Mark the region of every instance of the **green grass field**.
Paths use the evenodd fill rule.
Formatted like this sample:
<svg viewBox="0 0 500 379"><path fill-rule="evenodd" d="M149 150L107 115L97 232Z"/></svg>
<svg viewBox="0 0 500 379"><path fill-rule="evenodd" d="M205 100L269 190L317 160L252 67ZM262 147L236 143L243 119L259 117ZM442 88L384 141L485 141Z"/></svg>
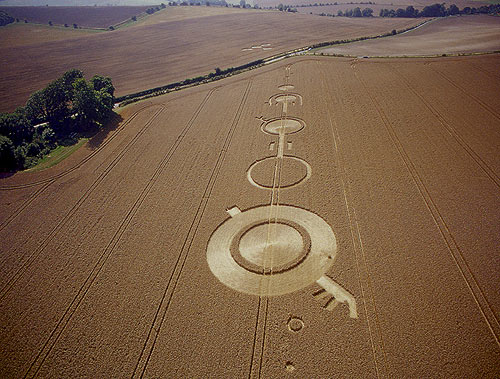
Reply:
<svg viewBox="0 0 500 379"><path fill-rule="evenodd" d="M40 171L51 167L57 164L68 157L82 146L88 141L88 138L81 138L76 144L68 146L58 146L47 155L43 158L34 166L26 170L32 172Z"/></svg>

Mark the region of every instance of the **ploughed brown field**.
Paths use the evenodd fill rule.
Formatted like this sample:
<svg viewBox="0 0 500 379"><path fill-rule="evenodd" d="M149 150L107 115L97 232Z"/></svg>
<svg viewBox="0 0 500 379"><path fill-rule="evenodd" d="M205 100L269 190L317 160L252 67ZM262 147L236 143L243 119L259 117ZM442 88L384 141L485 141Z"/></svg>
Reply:
<svg viewBox="0 0 500 379"><path fill-rule="evenodd" d="M81 36L103 32L98 30L66 28L62 27L20 22L7 25L0 29L0 49L7 47L16 47L28 45L36 45L42 43L76 38ZM224 14L247 12L251 11L236 8L208 7L197 7L193 11L193 7L187 6L170 8L139 19L135 22L127 24L127 28L167 22ZM109 7L114 9L118 7Z"/></svg>
<svg viewBox="0 0 500 379"><path fill-rule="evenodd" d="M46 24L50 21L56 25L62 25L67 24L72 27L74 23L83 27L106 28L126 20L145 11L148 7L142 6L96 7L92 6L80 7L74 7L70 6L62 7L55 6L45 7L22 7L0 7L0 11L5 11L12 17L20 19L21 21L28 20L29 22Z"/></svg>
<svg viewBox="0 0 500 379"><path fill-rule="evenodd" d="M318 42L385 33L394 29L401 29L417 24L421 20L411 19L327 19L315 16L292 14L270 11L250 11L205 17L199 17L144 25L111 32L93 34L67 40L40 43L21 47L17 46L0 48L3 63L0 67L0 111L11 111L18 106L24 105L31 93L42 88L70 68L81 68L88 77L97 74L110 76L117 90L115 95L119 96L206 74L218 67L222 69L248 63L254 60L292 49ZM265 48L250 49L264 44L271 44ZM199 7L191 7L194 14Z"/></svg>
<svg viewBox="0 0 500 379"><path fill-rule="evenodd" d="M64 27L35 24L13 23L0 28L0 50L4 48L12 48L16 47L18 51L22 51L21 46L34 45L42 43L71 39L103 32L98 30L65 28ZM5 70L5 68L0 67L0 70Z"/></svg>
<svg viewBox="0 0 500 379"><path fill-rule="evenodd" d="M500 212L500 96L499 54L479 57L363 60L325 57L295 58L218 82L152 99L123 109L121 125L96 137L57 167L37 173L20 173L0 180L0 347L0 377L151 377L310 378L341 377L499 377L500 297Z"/></svg>
<svg viewBox="0 0 500 379"><path fill-rule="evenodd" d="M319 50L320 53L365 56L413 56L470 53L500 51L500 17L485 15L449 17L434 20L412 31L387 38L361 41L348 44L333 46Z"/></svg>

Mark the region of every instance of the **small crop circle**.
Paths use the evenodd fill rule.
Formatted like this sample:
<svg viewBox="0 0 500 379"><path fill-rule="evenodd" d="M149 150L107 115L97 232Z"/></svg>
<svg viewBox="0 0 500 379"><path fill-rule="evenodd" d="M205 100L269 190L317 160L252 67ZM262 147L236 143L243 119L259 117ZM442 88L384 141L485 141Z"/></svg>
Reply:
<svg viewBox="0 0 500 379"><path fill-rule="evenodd" d="M298 317L290 317L287 324L288 325L288 329L293 332L297 332L299 331L304 327L304 323L302 319Z"/></svg>

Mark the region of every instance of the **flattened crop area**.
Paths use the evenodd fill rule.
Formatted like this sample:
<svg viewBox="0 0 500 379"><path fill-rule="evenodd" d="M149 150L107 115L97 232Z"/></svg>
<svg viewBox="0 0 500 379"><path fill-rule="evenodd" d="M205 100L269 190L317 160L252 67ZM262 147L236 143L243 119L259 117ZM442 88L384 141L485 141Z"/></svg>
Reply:
<svg viewBox="0 0 500 379"><path fill-rule="evenodd" d="M117 90L117 97L209 73L217 67L223 69L240 65L278 53L317 42L379 34L417 24L420 20L410 19L375 19L371 20L335 19L326 20L320 17L292 14L284 14L280 12L248 11L248 13L230 13L223 15L187 19L134 27L70 40L41 43L29 46L0 48L3 63L0 69L0 111L12 111L18 106L24 105L31 93L42 88L69 69L76 68L82 69L87 76L98 74L110 76ZM272 50L242 51L246 47L272 43ZM196 7L190 10L196 15ZM37 59L25 59L30 56ZM168 8L165 13L172 12Z"/></svg>
<svg viewBox="0 0 500 379"><path fill-rule="evenodd" d="M124 109L122 124L101 141L79 151L60 165L43 172L17 175L0 180L0 347L0 377L249 377L253 378L312 377L463 377L499 376L500 298L499 294L500 164L498 150L500 135L498 55L487 56L422 60L356 60L325 58L296 58L223 81L161 97Z"/></svg>

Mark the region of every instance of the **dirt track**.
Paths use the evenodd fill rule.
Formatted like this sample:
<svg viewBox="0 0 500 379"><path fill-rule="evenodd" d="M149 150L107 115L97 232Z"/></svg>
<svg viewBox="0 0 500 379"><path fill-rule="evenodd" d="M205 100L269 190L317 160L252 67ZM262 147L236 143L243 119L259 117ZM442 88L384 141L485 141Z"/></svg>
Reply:
<svg viewBox="0 0 500 379"><path fill-rule="evenodd" d="M2 99L0 111L12 111L18 106L24 105L31 93L42 88L48 83L72 68L81 68L88 77L97 74L110 76L117 90L117 96L152 88L188 78L207 74L219 67L223 69L247 63L257 59L317 42L379 34L417 24L420 20L408 19L376 19L372 20L338 19L326 19L307 15L285 14L277 12L252 11L236 13L231 12L223 15L185 19L133 27L112 32L98 33L75 39L41 43L23 47L22 52L24 59L20 59L20 47L0 48L3 63L0 69L0 95ZM273 50L241 51L245 47L272 42ZM198 7L193 7L192 11L195 15Z"/></svg>
<svg viewBox="0 0 500 379"><path fill-rule="evenodd" d="M500 375L499 216L500 163L498 154L500 117L498 55L454 59L361 61L329 58L295 59L228 80L162 97L124 109L122 124L99 142L80 150L60 165L43 172L17 175L0 180L0 237L2 241L0 271L0 377L85 377L285 377L475 377ZM287 218L285 210L292 207L298 214L281 228L297 230L303 238L309 226L297 227L302 214L317 214L335 234L337 249L333 264L325 274L356 301L358 318L352 318L346 303L330 311L321 307L332 303L314 280L297 291L274 297L248 295L249 289L230 289L249 282L225 283L207 263L207 250L221 224L243 219L260 205L282 214L275 219ZM311 177L287 189L288 174L271 182L272 191L249 184L246 172L252 164L268 156L280 163L280 155L300 158L313 168ZM263 132L258 120L300 118L304 123L278 136ZM277 88L285 83L286 65L290 65L288 83L295 87ZM283 108L283 92L296 102Z"/></svg>

